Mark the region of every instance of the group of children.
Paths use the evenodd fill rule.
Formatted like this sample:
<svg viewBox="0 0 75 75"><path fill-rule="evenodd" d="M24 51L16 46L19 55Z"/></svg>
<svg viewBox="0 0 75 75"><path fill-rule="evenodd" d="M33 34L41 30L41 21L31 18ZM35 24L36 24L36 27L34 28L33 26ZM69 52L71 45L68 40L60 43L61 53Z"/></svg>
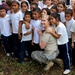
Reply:
<svg viewBox="0 0 75 75"><path fill-rule="evenodd" d="M24 62L24 60L29 60L27 59L31 58L31 53L32 51L41 50L40 46L39 45L40 39L39 35L37 31L40 29L40 30L44 31L44 29L41 24L41 18L45 15L49 15L50 17L50 24L53 28L53 30L52 31L48 30L47 32L51 34L51 35L57 39L57 43L60 54L60 56L63 60L64 64L64 74L69 73L70 71L70 64L71 62L74 66L75 65L75 61L74 57L75 51L75 20L75 0L71 0L70 6L68 6L65 4L65 0L42 0L40 1L36 0L32 0L31 4L30 2L29 4L28 0L19 0L10 1L12 0L8 0L6 1L2 1L2 5L0 5L0 30L1 34L2 42L3 43L6 55L9 56L14 53L14 58L20 62Z"/></svg>

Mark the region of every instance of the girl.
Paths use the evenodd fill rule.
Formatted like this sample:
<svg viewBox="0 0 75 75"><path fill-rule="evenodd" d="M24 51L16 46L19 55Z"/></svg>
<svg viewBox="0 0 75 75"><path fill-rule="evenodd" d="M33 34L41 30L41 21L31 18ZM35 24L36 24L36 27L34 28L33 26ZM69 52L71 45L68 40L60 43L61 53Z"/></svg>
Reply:
<svg viewBox="0 0 75 75"><path fill-rule="evenodd" d="M64 25L66 20L65 19L65 12L64 12L66 7L64 2L59 2L57 6L58 14L60 14L60 21L64 23Z"/></svg>
<svg viewBox="0 0 75 75"><path fill-rule="evenodd" d="M59 14L55 13L52 13L50 16L50 20L51 24L55 24L56 26L55 31L50 31L51 34L56 38L57 38L57 43L60 53L61 58L63 59L64 65L64 70L63 74L67 74L70 73L70 60L68 50L68 37L66 28L64 24L60 22L60 18ZM56 30L56 34L55 32Z"/></svg>
<svg viewBox="0 0 75 75"><path fill-rule="evenodd" d="M41 14L42 16L46 15L50 15L50 12L48 8L43 8Z"/></svg>
<svg viewBox="0 0 75 75"><path fill-rule="evenodd" d="M27 10L28 12L29 6L28 8L28 3L24 1L21 3L22 14L23 12L23 18L25 13Z"/></svg>
<svg viewBox="0 0 75 75"><path fill-rule="evenodd" d="M57 56L59 52L58 51L57 44L56 43L56 39L50 34L46 32L46 31L50 29L51 31L52 29L51 25L50 27L49 16L48 15L44 15L42 18L42 22L41 20L42 25L45 29L44 33L42 35L42 31L40 30L38 30L38 33L40 37L40 41L39 44L42 50L43 49L45 50L43 51L33 51L31 55L33 59L37 60L38 62L46 64L46 68L45 66L44 70L49 70L54 64L55 63L51 60L54 60Z"/></svg>
<svg viewBox="0 0 75 75"><path fill-rule="evenodd" d="M23 21L23 17L19 7L19 3L16 1L12 1L11 5L13 10L11 14L10 13L11 18L12 28L14 43L14 55L15 59L18 59L19 57L20 44L21 34L20 36L22 22Z"/></svg>
<svg viewBox="0 0 75 75"><path fill-rule="evenodd" d="M30 52L31 50L30 51L31 47L32 33L32 27L30 23L31 17L31 12L30 11L26 11L25 15L24 16L24 21L22 25L22 36L21 43L20 56L19 62L22 63L23 61L29 59L27 58L31 56ZM27 29L27 25L31 26L30 27L30 28Z"/></svg>

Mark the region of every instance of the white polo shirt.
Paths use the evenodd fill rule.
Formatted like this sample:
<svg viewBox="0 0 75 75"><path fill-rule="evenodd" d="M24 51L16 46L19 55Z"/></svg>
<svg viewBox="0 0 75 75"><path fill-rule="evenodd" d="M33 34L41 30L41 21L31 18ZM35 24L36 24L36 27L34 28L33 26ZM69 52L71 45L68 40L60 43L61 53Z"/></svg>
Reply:
<svg viewBox="0 0 75 75"><path fill-rule="evenodd" d="M61 35L57 40L57 44L60 45L64 44L68 42L68 37L66 28L64 24L60 22L58 26L55 28L56 32L56 33Z"/></svg>
<svg viewBox="0 0 75 75"><path fill-rule="evenodd" d="M16 13L13 13L9 16L11 16L11 20L13 33L18 33L19 21L22 21L23 20L23 16L21 11L20 11Z"/></svg>
<svg viewBox="0 0 75 75"><path fill-rule="evenodd" d="M4 18L0 17L0 28L1 34L3 34L5 36L10 36L11 34L10 21L10 16L6 14L6 16Z"/></svg>

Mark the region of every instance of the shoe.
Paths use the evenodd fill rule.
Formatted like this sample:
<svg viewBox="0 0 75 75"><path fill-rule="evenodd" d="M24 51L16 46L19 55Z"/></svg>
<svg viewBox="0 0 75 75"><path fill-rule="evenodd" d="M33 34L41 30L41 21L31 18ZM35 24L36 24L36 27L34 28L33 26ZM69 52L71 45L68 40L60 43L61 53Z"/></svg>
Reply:
<svg viewBox="0 0 75 75"><path fill-rule="evenodd" d="M24 63L24 61L18 60L16 61L19 63Z"/></svg>
<svg viewBox="0 0 75 75"><path fill-rule="evenodd" d="M71 70L67 69L62 73L65 74L69 74L71 72L69 71Z"/></svg>
<svg viewBox="0 0 75 75"><path fill-rule="evenodd" d="M45 68L43 69L46 71L50 69L54 64L54 63L50 61L51 62L47 62L47 64Z"/></svg>
<svg viewBox="0 0 75 75"><path fill-rule="evenodd" d="M11 55L8 53L5 55L9 57Z"/></svg>

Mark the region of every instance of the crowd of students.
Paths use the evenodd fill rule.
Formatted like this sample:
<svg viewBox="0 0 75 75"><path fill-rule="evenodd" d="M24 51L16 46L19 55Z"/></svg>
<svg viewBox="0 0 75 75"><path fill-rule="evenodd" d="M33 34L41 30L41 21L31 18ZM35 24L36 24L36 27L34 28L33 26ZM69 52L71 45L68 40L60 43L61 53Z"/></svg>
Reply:
<svg viewBox="0 0 75 75"><path fill-rule="evenodd" d="M75 11L75 0L71 0L70 3L71 4L67 6L65 3L65 0L31 0L30 2L27 0L5 0L7 1L2 1L2 3L0 5L0 31L1 35L0 36L4 47L5 53L8 57L9 56L13 54L14 54L15 61L16 60L21 63L27 60L32 58L40 63L45 63L46 65L47 66L43 69L45 70L49 70L54 64L54 62L59 62L58 58L60 58L63 60L64 66L64 70L63 74L67 74L70 73L70 68L71 64L74 65L75 65L75 61L74 57L75 53Z"/></svg>

